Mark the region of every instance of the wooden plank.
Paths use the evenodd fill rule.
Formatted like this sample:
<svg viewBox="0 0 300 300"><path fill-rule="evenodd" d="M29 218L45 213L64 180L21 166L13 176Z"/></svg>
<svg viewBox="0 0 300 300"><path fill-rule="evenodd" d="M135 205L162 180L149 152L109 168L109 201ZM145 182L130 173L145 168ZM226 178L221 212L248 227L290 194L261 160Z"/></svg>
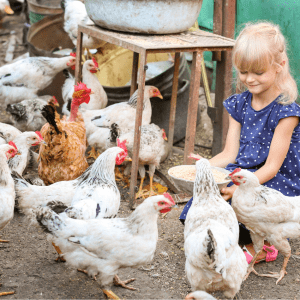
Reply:
<svg viewBox="0 0 300 300"><path fill-rule="evenodd" d="M130 200L129 205L132 210L135 204L135 187L137 183L137 177L139 158L140 139L141 131L143 104L145 84L146 72L145 68L147 61L147 55L146 51L140 53L140 61L138 81L138 95L136 111L135 129L134 140L133 152L132 163L131 173L130 190Z"/></svg>
<svg viewBox="0 0 300 300"><path fill-rule="evenodd" d="M75 84L76 84L82 80L82 69L81 65L82 59L82 52L83 54L82 47L82 42L83 34L78 27L77 43L76 48L76 56L75 73Z"/></svg>
<svg viewBox="0 0 300 300"><path fill-rule="evenodd" d="M222 35L222 19L223 15L222 12L222 8L223 0L214 0L214 7L213 26L213 33L218 35ZM217 61L221 61L221 52L219 51L214 51L212 55L212 60Z"/></svg>
<svg viewBox="0 0 300 300"><path fill-rule="evenodd" d="M79 25L79 28L82 32L108 42L139 53L143 50L156 49L168 49L172 48L177 49L184 49L194 47L233 47L234 43L234 40L204 31L187 31L183 33L171 35L146 35L127 33L122 33L108 30L95 26L87 26Z"/></svg>
<svg viewBox="0 0 300 300"><path fill-rule="evenodd" d="M199 92L200 83L201 69L201 62L203 53L201 51L193 52L193 57L191 75L190 90L189 97L188 112L186 132L185 142L184 157L184 164L191 164L192 160L187 157L194 151L194 145L196 129Z"/></svg>
<svg viewBox="0 0 300 300"><path fill-rule="evenodd" d="M180 60L180 53L176 51L175 55L174 66L174 70L172 88L172 94L170 108L169 126L168 137L169 153L168 157L172 156L172 151L174 136L175 119L176 115L176 105L177 101L178 83L179 72Z"/></svg>
<svg viewBox="0 0 300 300"><path fill-rule="evenodd" d="M136 91L137 87L137 79L138 69L139 53L134 52L133 55L133 63L132 70L131 83L130 96Z"/></svg>

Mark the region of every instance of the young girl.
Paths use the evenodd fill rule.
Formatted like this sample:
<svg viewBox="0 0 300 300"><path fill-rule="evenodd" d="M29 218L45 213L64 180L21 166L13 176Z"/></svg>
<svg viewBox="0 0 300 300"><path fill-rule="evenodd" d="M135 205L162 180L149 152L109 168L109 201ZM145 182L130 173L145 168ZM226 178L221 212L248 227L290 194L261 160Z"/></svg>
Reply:
<svg viewBox="0 0 300 300"><path fill-rule="evenodd" d="M297 95L297 85L290 73L285 40L278 26L267 22L262 22L255 24L247 23L237 38L233 51L233 64L238 73L237 86L240 90L247 90L243 93L233 95L224 101L224 106L229 114L229 128L225 146L222 152L210 159L210 165L225 168L231 172L238 167L254 172L261 184L277 190L288 196L300 196L300 127L299 123L300 107L295 102ZM225 200L230 200L237 186L232 184L222 189L221 194ZM246 229L240 226L240 237L244 238L243 243L251 242L250 236ZM180 218L183 223L187 213L192 202L192 198L184 208ZM202 158L198 155L194 155L197 160Z"/></svg>

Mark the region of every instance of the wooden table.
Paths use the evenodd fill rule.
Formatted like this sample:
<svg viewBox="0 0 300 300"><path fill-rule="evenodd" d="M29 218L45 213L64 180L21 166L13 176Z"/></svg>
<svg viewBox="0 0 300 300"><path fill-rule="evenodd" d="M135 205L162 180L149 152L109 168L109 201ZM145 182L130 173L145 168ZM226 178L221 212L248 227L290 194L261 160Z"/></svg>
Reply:
<svg viewBox="0 0 300 300"><path fill-rule="evenodd" d="M174 132L176 105L177 98L180 52L193 52L193 57L190 84L188 111L188 117L186 129L184 156L184 164L192 163L187 155L194 151L194 144L196 129L197 113L201 71L201 63L203 51L230 51L234 45L234 40L204 31L187 31L179 34L165 35L147 35L119 32L107 30L94 25L90 26L86 26L78 25L77 47L75 77L77 83L81 78L82 38L84 33L85 34L132 51L134 52L133 59L131 86L130 94L132 95L137 88L138 83L138 95L135 125L134 145L132 161L130 192L130 207L133 208L135 201L135 187L137 183L138 162L142 117L143 99L145 84L147 57L148 53L164 53L175 52L174 71L170 112L168 141L171 152L172 150ZM224 86L225 69L221 69L217 77L216 85ZM220 113L214 117L222 120L222 113ZM216 99L220 96L216 93ZM221 97L224 93L220 93Z"/></svg>

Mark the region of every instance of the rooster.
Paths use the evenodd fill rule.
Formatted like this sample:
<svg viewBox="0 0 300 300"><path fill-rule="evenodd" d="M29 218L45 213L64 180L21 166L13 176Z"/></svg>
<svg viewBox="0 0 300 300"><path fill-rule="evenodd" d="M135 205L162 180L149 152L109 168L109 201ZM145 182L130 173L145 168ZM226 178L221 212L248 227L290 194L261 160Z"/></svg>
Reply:
<svg viewBox="0 0 300 300"><path fill-rule="evenodd" d="M143 197L148 193L150 197L155 193L152 186L154 173L160 162L165 150L164 145L164 140L167 140L167 138L164 130L159 128L158 126L152 123L153 124L149 124L141 126L140 148L139 153L139 165L138 169L141 177L141 181L138 193L136 194L136 198ZM120 143L126 141L125 143L131 156L132 156L134 143L134 130L119 134L120 130L118 125L115 122L111 127L111 137L110 141L114 141L114 137L119 136ZM143 191L143 184L145 177L145 165L149 165L150 188L149 192Z"/></svg>
<svg viewBox="0 0 300 300"><path fill-rule="evenodd" d="M101 109L106 107L108 99L107 100L107 95L97 77L95 74L99 70L97 61L93 57L92 60L88 60L84 62L82 69L82 82L86 84L88 88L89 88L95 93L90 96L90 100L88 104L84 103L80 108L90 109L94 110L97 109ZM74 91L75 78L65 69L64 72L66 79L64 84L62 90L63 99L65 103L62 111L65 115L69 115L68 107L70 106L72 99L72 95Z"/></svg>
<svg viewBox="0 0 300 300"><path fill-rule="evenodd" d="M184 232L185 241L184 245L186 260L186 274L193 291L200 290L211 292L219 290L223 292L226 297L233 298L239 290L247 270L247 264L245 256L238 244L239 232L239 228L237 219L232 207L224 200L220 194L218 187L214 179L208 160L203 158L196 162L196 175L194 185L193 198L193 202L187 214Z"/></svg>
<svg viewBox="0 0 300 300"><path fill-rule="evenodd" d="M39 98L24 100L18 103L12 104L7 104L6 112L10 114L10 119L15 127L22 131L36 131L41 129L43 125L48 121L43 117L42 113L42 109L46 104L53 106L59 106L57 99L53 96L54 97L49 97L48 101Z"/></svg>
<svg viewBox="0 0 300 300"><path fill-rule="evenodd" d="M12 103L18 102L23 100L36 98L39 91L50 85L54 77L65 68L75 65L76 58L70 56L59 58L37 57L29 57L0 67L0 100L5 101L5 105Z"/></svg>
<svg viewBox="0 0 300 300"><path fill-rule="evenodd" d="M135 123L137 101L138 91L136 91L130 98L128 102L123 102L111 105L101 110L87 110L82 113L86 127L88 144L93 147L90 156L96 158L97 156L95 149L99 148L106 151L107 141L110 137L110 128L113 123L117 124L122 132L125 132L134 129ZM157 88L153 86L145 86L143 104L142 125L149 124L151 120L152 111L150 99L152 97L156 97L163 98L161 94Z"/></svg>
<svg viewBox="0 0 300 300"><path fill-rule="evenodd" d="M87 169L88 165L85 155L86 147L86 141L85 126L82 118L80 114L78 114L78 108L83 102L88 103L90 98L89 95L93 92L82 83L78 83L75 87L72 103L70 116L68 120L62 121L54 108L48 105L43 108L42 113L48 122L41 128L41 133L47 145L41 145L39 152L39 157L40 161L38 171L40 177L46 185L52 184L58 181L71 180L76 178L82 174Z"/></svg>
<svg viewBox="0 0 300 300"><path fill-rule="evenodd" d="M256 254L249 265L247 274L245 280L252 271L257 275L277 278L276 284L281 281L283 277L287 274L286 269L287 264L291 255L291 248L287 238L300 238L300 196L290 197L284 195L278 191L260 184L258 178L250 171L238 168L228 175L234 184L238 186L233 195L232 200L232 206L237 216L238 220L246 226L249 230ZM253 267L256 260L263 248L265 239L273 245L284 255L284 259L282 267L279 273L265 274L258 274Z"/></svg>
<svg viewBox="0 0 300 300"><path fill-rule="evenodd" d="M95 23L88 17L85 6L81 1L75 0L61 0L61 6L64 11L64 30L69 36L75 46L77 45L78 25L95 25ZM90 49L96 49L103 47L106 43L106 42L84 34L82 41L82 47Z"/></svg>
<svg viewBox="0 0 300 300"><path fill-rule="evenodd" d="M85 270L90 276L95 277L99 273L99 279L103 292L108 295L113 294L108 289L113 282L125 288L134 289L126 286L117 276L118 269L126 267L134 267L152 262L158 238L158 230L157 225L158 213L164 213L169 212L175 203L171 196L166 193L163 195L149 197L141 204L136 209L129 217L125 218L82 220L68 218L66 214L58 215L48 207L41 207L33 210L33 220L38 221L39 225L52 235L54 241L61 249L67 262L76 268ZM130 278L126 283L135 280Z"/></svg>

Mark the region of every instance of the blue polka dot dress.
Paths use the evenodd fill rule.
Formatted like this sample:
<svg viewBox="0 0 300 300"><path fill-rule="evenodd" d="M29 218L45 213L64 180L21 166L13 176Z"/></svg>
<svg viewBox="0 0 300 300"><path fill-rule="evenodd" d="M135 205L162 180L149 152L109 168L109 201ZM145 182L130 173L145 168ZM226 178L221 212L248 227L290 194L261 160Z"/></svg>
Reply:
<svg viewBox="0 0 300 300"><path fill-rule="evenodd" d="M237 122L241 123L241 127L240 146L238 154L236 158L236 163L227 165L226 169L232 171L236 168L248 169L249 171L254 172L262 166L263 166L268 156L271 142L277 125L280 120L287 117L296 116L300 117L300 106L295 103L287 105L283 105L278 102L280 96L271 103L259 111L254 110L251 105L252 94L248 91L241 94L234 94L222 103L228 112ZM300 196L300 125L298 124L293 132L289 149L286 157L278 173L270 180L264 184L264 185L279 191L287 196ZM185 220L188 210L192 203L192 197L184 208L180 216L180 220Z"/></svg>

